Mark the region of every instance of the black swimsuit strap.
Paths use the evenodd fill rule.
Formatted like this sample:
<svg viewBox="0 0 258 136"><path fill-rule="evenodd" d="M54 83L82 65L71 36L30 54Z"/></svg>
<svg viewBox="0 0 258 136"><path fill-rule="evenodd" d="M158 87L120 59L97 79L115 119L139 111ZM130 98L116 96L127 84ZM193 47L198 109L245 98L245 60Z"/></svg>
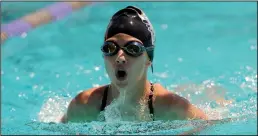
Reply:
<svg viewBox="0 0 258 136"><path fill-rule="evenodd" d="M150 113L152 116L153 122L154 120L154 114L153 101L153 96L154 88L152 82L151 84L151 91L149 95L148 105L150 112Z"/></svg>
<svg viewBox="0 0 258 136"><path fill-rule="evenodd" d="M149 95L148 104L148 105L150 112L151 116L152 114L153 122L154 120L154 115L153 100L153 96L154 88L152 82L151 85L151 91ZM100 110L103 111L104 110L106 106L107 98L108 90L109 86L107 86L104 91L104 96L103 94L102 102Z"/></svg>
<svg viewBox="0 0 258 136"><path fill-rule="evenodd" d="M109 86L107 86L104 91L104 94L102 100L101 109L99 110L103 111L104 110L106 106L107 98L108 90Z"/></svg>

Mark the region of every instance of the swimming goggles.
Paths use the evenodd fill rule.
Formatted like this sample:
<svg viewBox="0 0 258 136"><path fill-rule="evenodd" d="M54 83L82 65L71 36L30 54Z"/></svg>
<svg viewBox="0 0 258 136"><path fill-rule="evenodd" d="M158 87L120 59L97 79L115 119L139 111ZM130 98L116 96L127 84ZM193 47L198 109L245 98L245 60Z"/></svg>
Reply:
<svg viewBox="0 0 258 136"><path fill-rule="evenodd" d="M146 47L144 47L142 43L135 41L131 41L125 44L124 47L120 47L117 43L110 41L106 41L108 42L105 42L101 48L102 51L105 56L113 56L117 54L120 49L121 49L128 55L133 57L137 57L143 54L144 51L149 51L154 49L154 46Z"/></svg>

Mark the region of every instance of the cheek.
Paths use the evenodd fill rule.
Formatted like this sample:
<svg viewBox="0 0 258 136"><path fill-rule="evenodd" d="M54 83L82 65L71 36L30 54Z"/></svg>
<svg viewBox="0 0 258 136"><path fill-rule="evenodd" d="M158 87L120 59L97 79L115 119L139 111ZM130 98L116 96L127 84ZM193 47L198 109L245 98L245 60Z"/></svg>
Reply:
<svg viewBox="0 0 258 136"><path fill-rule="evenodd" d="M109 69L112 69L112 64L113 66L112 61L110 58L106 57L104 57L104 61L107 72L111 70Z"/></svg>
<svg viewBox="0 0 258 136"><path fill-rule="evenodd" d="M134 69L135 69L139 70L144 69L146 61L145 60L142 56L141 58L135 59L133 64L134 66L133 65Z"/></svg>

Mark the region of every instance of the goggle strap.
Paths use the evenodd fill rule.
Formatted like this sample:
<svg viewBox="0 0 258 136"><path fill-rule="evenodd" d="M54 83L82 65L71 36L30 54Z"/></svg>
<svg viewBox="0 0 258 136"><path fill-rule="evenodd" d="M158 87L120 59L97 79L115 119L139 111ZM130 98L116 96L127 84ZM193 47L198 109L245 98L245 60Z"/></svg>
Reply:
<svg viewBox="0 0 258 136"><path fill-rule="evenodd" d="M151 64L151 69L153 75L153 64Z"/></svg>

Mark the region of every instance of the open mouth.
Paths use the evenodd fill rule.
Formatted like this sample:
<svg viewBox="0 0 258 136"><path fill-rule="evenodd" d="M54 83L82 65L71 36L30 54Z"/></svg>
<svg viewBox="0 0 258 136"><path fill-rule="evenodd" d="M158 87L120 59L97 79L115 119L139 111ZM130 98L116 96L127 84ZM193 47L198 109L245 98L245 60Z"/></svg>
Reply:
<svg viewBox="0 0 258 136"><path fill-rule="evenodd" d="M127 75L127 72L124 70L118 70L117 69L116 74L117 79L121 81L126 79Z"/></svg>

